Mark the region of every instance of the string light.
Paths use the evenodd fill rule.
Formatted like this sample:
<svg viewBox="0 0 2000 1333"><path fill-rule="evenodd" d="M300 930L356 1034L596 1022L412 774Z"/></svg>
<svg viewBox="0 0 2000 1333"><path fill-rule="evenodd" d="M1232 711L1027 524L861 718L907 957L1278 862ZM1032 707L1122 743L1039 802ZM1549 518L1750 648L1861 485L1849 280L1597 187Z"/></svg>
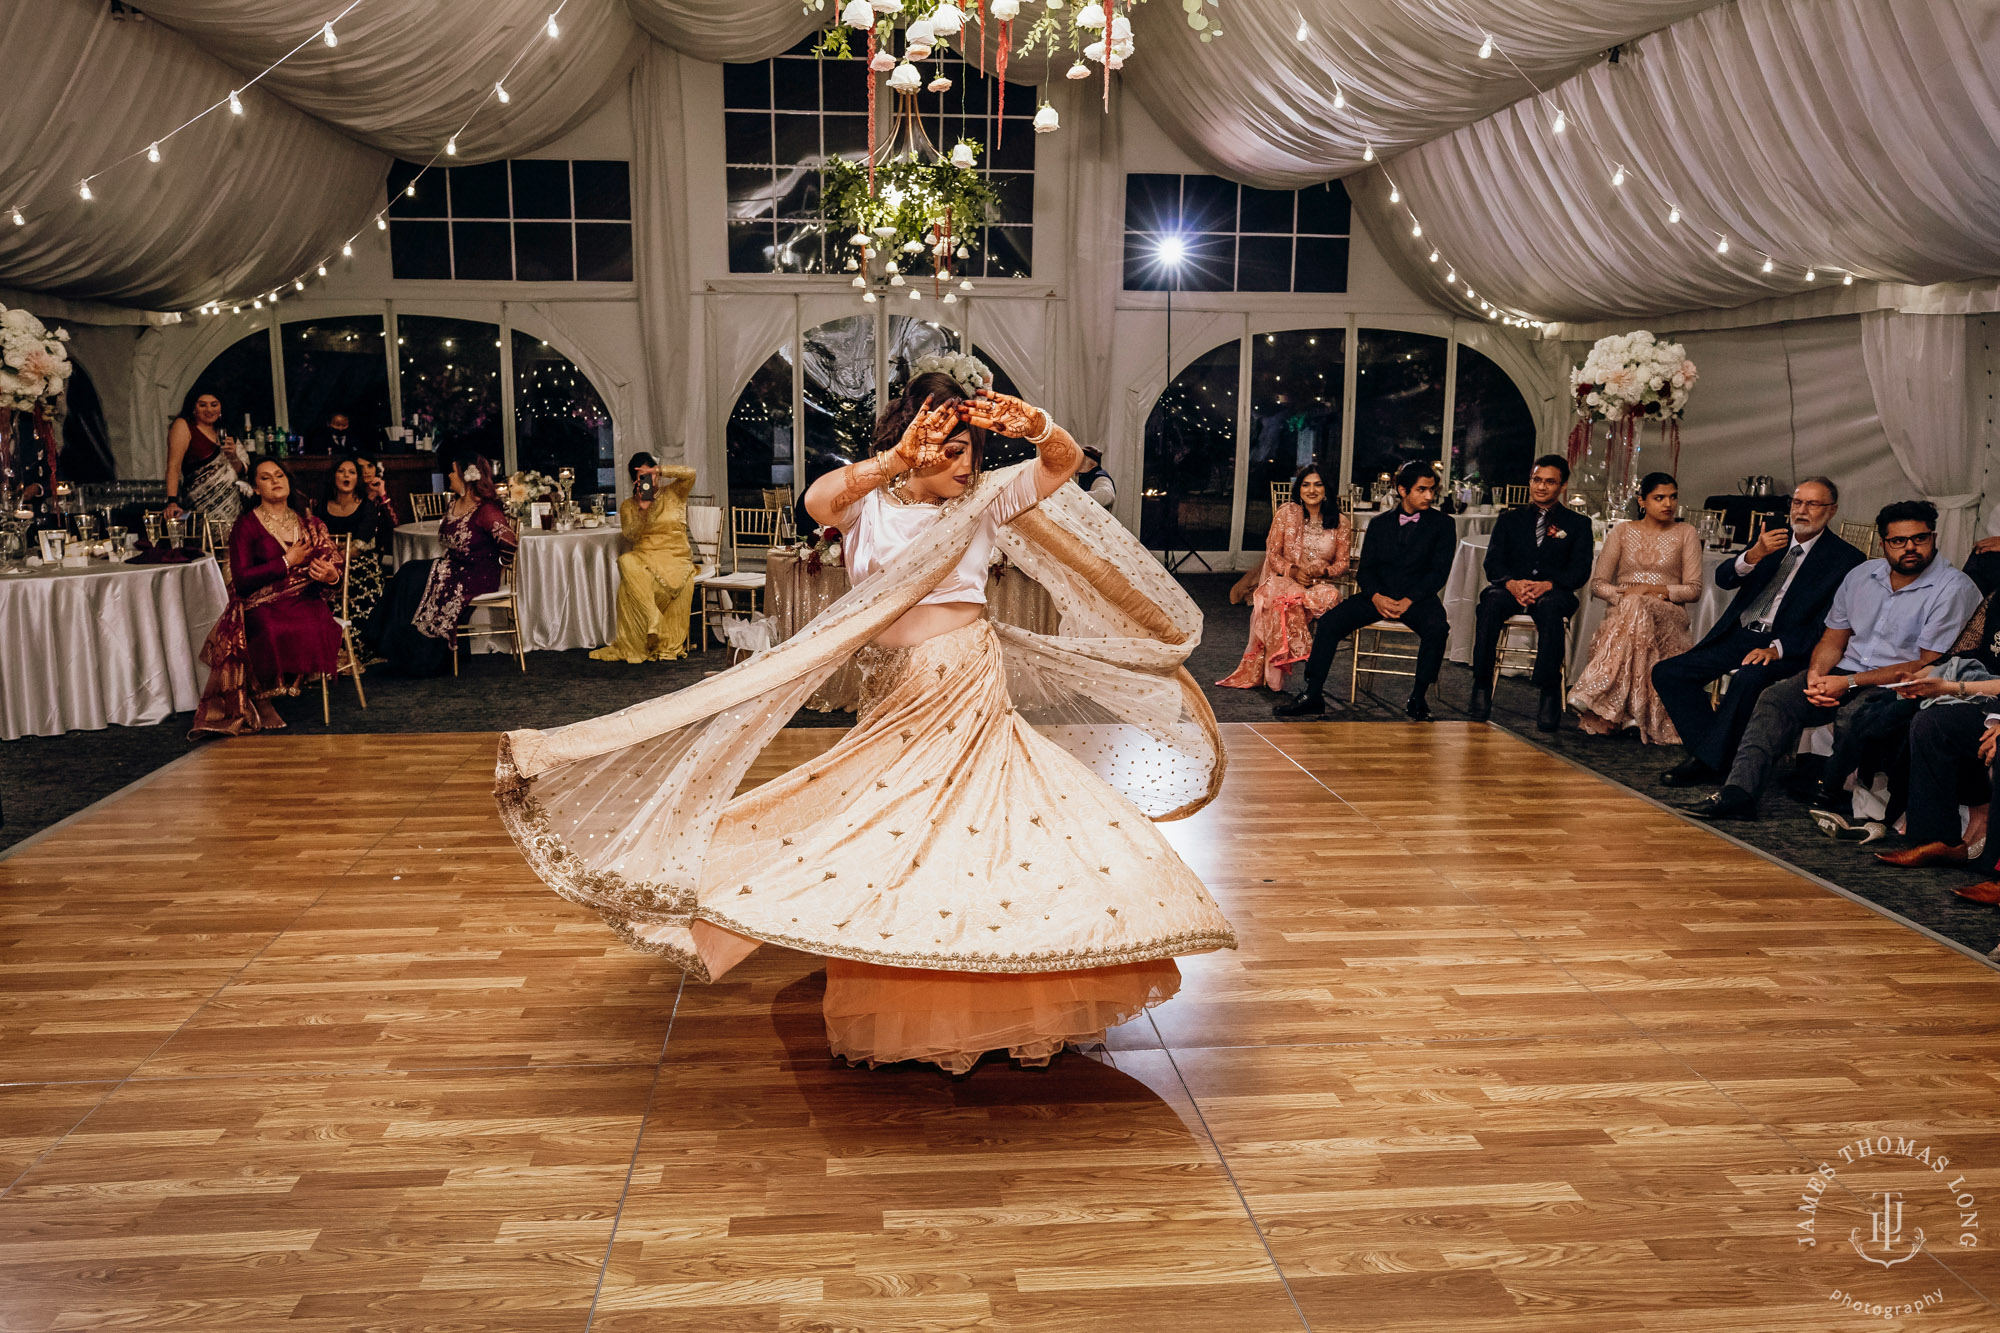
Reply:
<svg viewBox="0 0 2000 1333"><path fill-rule="evenodd" d="M162 160L157 141L150 145L147 151L147 158L150 163L158 164Z"/></svg>
<svg viewBox="0 0 2000 1333"><path fill-rule="evenodd" d="M1307 41L1311 34L1311 30L1306 20L1301 14L1295 34L1295 40L1302 42Z"/></svg>
<svg viewBox="0 0 2000 1333"><path fill-rule="evenodd" d="M1851 272L1844 274L1842 282L1844 286L1852 286L1854 281L1854 276Z"/></svg>
<svg viewBox="0 0 2000 1333"><path fill-rule="evenodd" d="M337 46L338 40L332 22L327 22L322 29L322 38L326 46L330 48Z"/></svg>
<svg viewBox="0 0 2000 1333"><path fill-rule="evenodd" d="M1626 171L1622 164L1616 168L1611 179L1611 184L1615 187L1622 187L1626 178Z"/></svg>
<svg viewBox="0 0 2000 1333"><path fill-rule="evenodd" d="M456 140L455 136L448 140L444 150L446 155L451 156L455 156L457 152Z"/></svg>
<svg viewBox="0 0 2000 1333"><path fill-rule="evenodd" d="M378 215L375 219L375 224L378 230L387 230L387 224L385 218Z"/></svg>
<svg viewBox="0 0 2000 1333"><path fill-rule="evenodd" d="M1372 145L1365 145L1362 157L1364 161L1372 162L1376 156Z"/></svg>
<svg viewBox="0 0 2000 1333"><path fill-rule="evenodd" d="M302 280L294 279L294 289L303 292L305 286Z"/></svg>
<svg viewBox="0 0 2000 1333"><path fill-rule="evenodd" d="M79 194L81 199L88 202L94 198L87 178L79 183Z"/></svg>
<svg viewBox="0 0 2000 1333"><path fill-rule="evenodd" d="M1430 263L1437 263L1440 257L1439 251L1432 249L1429 254L1428 259Z"/></svg>
<svg viewBox="0 0 2000 1333"><path fill-rule="evenodd" d="M1563 134L1566 130L1567 123L1564 111L1558 106L1553 123L1553 132L1557 134Z"/></svg>
<svg viewBox="0 0 2000 1333"><path fill-rule="evenodd" d="M1726 254L1729 249L1729 244L1727 236L1719 238L1716 248L1717 254Z"/></svg>
<svg viewBox="0 0 2000 1333"><path fill-rule="evenodd" d="M503 83L496 81L494 86L497 99L503 105L510 103L511 98Z"/></svg>
<svg viewBox="0 0 2000 1333"><path fill-rule="evenodd" d="M1421 237L1424 232L1420 223L1413 221L1411 233L1412 237Z"/></svg>
<svg viewBox="0 0 2000 1333"><path fill-rule="evenodd" d="M1668 224L1678 224L1681 219L1681 214L1677 204L1670 207L1667 217Z"/></svg>
<svg viewBox="0 0 2000 1333"><path fill-rule="evenodd" d="M326 264L322 263L317 266L317 275L321 277L327 276Z"/></svg>
<svg viewBox="0 0 2000 1333"><path fill-rule="evenodd" d="M1389 198L1392 204L1401 202L1400 189L1392 183L1392 187Z"/></svg>
<svg viewBox="0 0 2000 1333"><path fill-rule="evenodd" d="M559 37L560 31L555 14L551 13L547 20L545 30L548 37L553 40Z"/></svg>
<svg viewBox="0 0 2000 1333"><path fill-rule="evenodd" d="M1805 274L1805 281L1809 283L1816 282L1817 276L1816 270L1808 268Z"/></svg>
<svg viewBox="0 0 2000 1333"><path fill-rule="evenodd" d="M1490 58L1494 50L1494 38L1488 33L1478 51L1478 57L1483 60Z"/></svg>
<svg viewBox="0 0 2000 1333"><path fill-rule="evenodd" d="M228 100L229 107L232 114L239 116L244 115L244 107L237 90L233 90L229 93Z"/></svg>
<svg viewBox="0 0 2000 1333"><path fill-rule="evenodd" d="M14 208L11 215L14 225L19 226L24 226L26 221L25 217L20 209Z"/></svg>
<svg viewBox="0 0 2000 1333"><path fill-rule="evenodd" d="M343 244L341 253L343 257L351 258L353 253L351 241Z"/></svg>
<svg viewBox="0 0 2000 1333"><path fill-rule="evenodd" d="M1761 272L1768 274L1774 272L1774 263L1772 259L1767 257L1764 261L1761 267Z"/></svg>

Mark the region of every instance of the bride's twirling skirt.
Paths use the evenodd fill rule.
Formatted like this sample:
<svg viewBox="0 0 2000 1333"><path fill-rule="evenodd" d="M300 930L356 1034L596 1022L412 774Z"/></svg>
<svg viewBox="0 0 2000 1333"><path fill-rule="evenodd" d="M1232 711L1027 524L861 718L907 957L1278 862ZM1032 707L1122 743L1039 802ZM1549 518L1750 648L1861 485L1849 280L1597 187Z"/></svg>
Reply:
<svg viewBox="0 0 2000 1333"><path fill-rule="evenodd" d="M1233 933L1205 889L1143 813L1016 714L1007 694L998 642L982 621L907 649L864 649L860 724L824 755L736 799L722 815L704 872L694 939L712 975L719 975L762 940L829 957L825 1012L834 1052L861 1061L929 1060L962 1072L987 1051L1003 1049L1027 1061L1046 1059L1068 1041L1091 1039L1172 995L1180 983L1174 956L1234 945ZM1103 744L1118 744L1118 728L1104 728Z"/></svg>

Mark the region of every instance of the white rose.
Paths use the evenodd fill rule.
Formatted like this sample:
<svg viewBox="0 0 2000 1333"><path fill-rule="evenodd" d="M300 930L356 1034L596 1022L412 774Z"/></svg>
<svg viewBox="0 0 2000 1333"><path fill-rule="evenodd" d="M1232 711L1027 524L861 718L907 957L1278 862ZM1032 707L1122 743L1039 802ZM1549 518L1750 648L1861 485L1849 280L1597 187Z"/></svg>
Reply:
<svg viewBox="0 0 2000 1333"><path fill-rule="evenodd" d="M10 330L39 332L38 322L28 311L18 308L9 308L0 313L0 326Z"/></svg>

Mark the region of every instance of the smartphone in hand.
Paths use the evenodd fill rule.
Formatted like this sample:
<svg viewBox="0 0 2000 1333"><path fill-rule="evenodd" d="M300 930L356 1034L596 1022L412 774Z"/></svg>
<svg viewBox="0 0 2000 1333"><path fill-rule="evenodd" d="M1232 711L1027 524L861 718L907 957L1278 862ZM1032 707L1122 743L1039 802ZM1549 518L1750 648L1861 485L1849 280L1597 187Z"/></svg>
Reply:
<svg viewBox="0 0 2000 1333"><path fill-rule="evenodd" d="M650 475L641 475L634 484L634 498L643 501L651 501L655 496L655 479Z"/></svg>

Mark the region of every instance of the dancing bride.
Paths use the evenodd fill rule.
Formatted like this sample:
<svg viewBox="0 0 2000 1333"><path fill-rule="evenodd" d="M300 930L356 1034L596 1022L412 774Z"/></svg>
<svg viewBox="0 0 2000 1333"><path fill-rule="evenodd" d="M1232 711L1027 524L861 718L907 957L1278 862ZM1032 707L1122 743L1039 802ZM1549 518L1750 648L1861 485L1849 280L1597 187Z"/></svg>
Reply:
<svg viewBox="0 0 2000 1333"><path fill-rule="evenodd" d="M634 948L666 955L702 982L715 980L765 942L827 958L824 1012L833 1052L854 1061L927 1060L960 1074L995 1049L1036 1064L1170 997L1180 985L1174 957L1236 945L1227 920L1152 822L1189 815L1213 798L1224 769L1213 714L1182 664L1199 639L1199 610L1135 539L1069 482L1082 452L1045 411L988 389L971 358L955 359L959 374L921 372L875 428L876 455L819 478L804 497L813 518L840 530L854 587L793 638L695 686L574 726L505 735L498 768L501 815L537 874L560 894L592 907ZM858 724L825 754L737 797L734 793L750 763L820 683L851 657L861 670ZM1041 636L985 618L985 586L996 547L1047 589L1062 616L1060 633ZM1027 439L1037 458L991 473L979 468L989 432Z"/></svg>

